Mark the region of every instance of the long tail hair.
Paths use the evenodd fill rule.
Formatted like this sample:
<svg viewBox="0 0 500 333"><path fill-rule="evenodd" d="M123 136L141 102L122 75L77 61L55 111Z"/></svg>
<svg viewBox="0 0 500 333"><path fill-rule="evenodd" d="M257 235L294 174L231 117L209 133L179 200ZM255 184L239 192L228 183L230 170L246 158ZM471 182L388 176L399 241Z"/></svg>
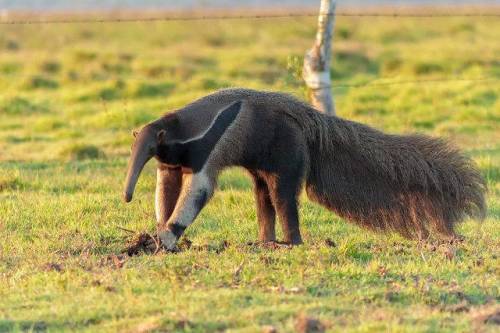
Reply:
<svg viewBox="0 0 500 333"><path fill-rule="evenodd" d="M470 159L465 156L446 141L422 135L390 135L358 123L320 114L309 106L303 105L297 111L285 111L300 124L308 140L311 158L309 173L306 180L306 190L310 199L325 206L347 220L376 231L395 231L408 238L427 238L430 232L434 231L444 236L455 236L454 226L468 216L484 219L486 207L484 196L486 189L484 180Z"/></svg>

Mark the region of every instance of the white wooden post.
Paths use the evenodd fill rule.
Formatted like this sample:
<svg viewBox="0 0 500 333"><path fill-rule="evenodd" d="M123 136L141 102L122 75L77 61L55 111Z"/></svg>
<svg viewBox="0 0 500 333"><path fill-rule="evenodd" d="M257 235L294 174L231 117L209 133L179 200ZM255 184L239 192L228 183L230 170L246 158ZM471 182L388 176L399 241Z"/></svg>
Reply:
<svg viewBox="0 0 500 333"><path fill-rule="evenodd" d="M311 49L306 54L304 59L303 76L305 82L309 89L311 102L316 108L323 112L331 115L335 114L335 107L332 94L330 72L330 68L332 48L331 45L332 41L335 17L336 0L321 0L321 4L318 22L318 28L315 43Z"/></svg>

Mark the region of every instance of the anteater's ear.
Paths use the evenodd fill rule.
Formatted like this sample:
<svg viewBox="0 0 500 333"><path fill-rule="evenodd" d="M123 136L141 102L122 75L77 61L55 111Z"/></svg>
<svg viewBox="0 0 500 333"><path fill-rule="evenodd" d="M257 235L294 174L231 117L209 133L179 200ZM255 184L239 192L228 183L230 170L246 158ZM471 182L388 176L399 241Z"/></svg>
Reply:
<svg viewBox="0 0 500 333"><path fill-rule="evenodd" d="M137 138L138 134L138 131L134 130L133 129L132 134L134 137L135 138Z"/></svg>
<svg viewBox="0 0 500 333"><path fill-rule="evenodd" d="M161 130L157 133L157 140L158 144L160 144L164 142L165 134L166 136L166 131L163 129Z"/></svg>

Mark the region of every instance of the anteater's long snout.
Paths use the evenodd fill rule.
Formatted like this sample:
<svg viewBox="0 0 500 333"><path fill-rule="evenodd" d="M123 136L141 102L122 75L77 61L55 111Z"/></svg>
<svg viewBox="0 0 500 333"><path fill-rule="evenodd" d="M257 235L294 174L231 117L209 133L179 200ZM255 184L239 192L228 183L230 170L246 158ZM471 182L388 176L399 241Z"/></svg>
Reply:
<svg viewBox="0 0 500 333"><path fill-rule="evenodd" d="M123 194L123 200L127 203L128 203L132 200L133 196L133 193L132 193L125 191Z"/></svg>
<svg viewBox="0 0 500 333"><path fill-rule="evenodd" d="M139 177L145 165L152 157L144 147L137 145L134 149L128 163L128 169L123 193L123 197L124 201L128 203L132 200L134 191Z"/></svg>

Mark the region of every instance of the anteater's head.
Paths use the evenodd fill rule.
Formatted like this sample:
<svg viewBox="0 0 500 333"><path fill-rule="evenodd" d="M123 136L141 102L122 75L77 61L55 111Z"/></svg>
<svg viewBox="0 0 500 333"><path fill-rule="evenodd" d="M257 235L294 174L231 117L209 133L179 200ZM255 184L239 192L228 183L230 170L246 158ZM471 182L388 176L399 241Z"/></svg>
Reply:
<svg viewBox="0 0 500 333"><path fill-rule="evenodd" d="M146 163L160 151L161 145L165 142L165 138L167 133L166 130L154 123L152 123L145 126L139 131L134 131L133 135L135 139L131 149L131 155L128 164L128 168L124 192L124 198L125 202L131 202L134 190L140 174Z"/></svg>

